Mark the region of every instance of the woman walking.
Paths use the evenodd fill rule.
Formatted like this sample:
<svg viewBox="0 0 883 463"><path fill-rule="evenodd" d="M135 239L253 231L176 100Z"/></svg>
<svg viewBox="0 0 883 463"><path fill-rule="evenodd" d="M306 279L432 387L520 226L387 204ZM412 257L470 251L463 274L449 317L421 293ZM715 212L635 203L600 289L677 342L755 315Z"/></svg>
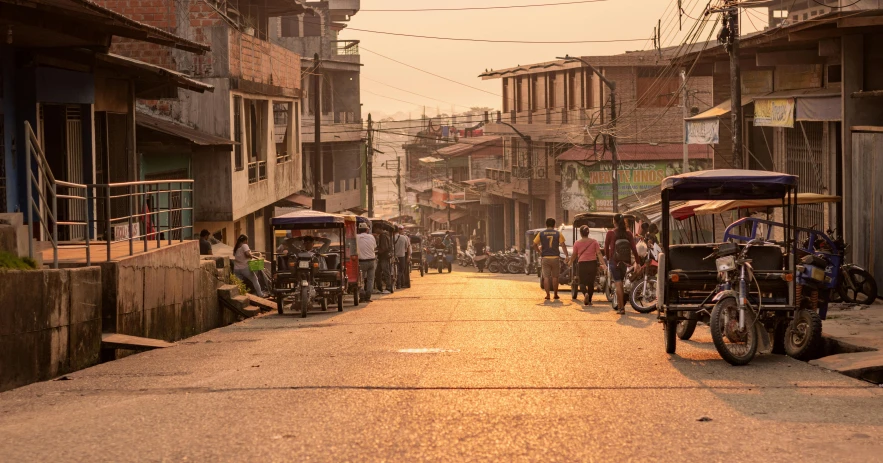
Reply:
<svg viewBox="0 0 883 463"><path fill-rule="evenodd" d="M265 295L261 289L259 282L254 272L249 269L248 264L249 260L255 258L252 253L248 245L248 237L245 235L240 235L233 249L234 261L234 275L240 279L251 283L256 295L263 298Z"/></svg>
<svg viewBox="0 0 883 463"><path fill-rule="evenodd" d="M597 241L589 236L590 230L588 226L584 225L579 228L581 238L574 243L572 259L576 259L578 266L578 271L580 288L579 289L585 296L584 305L591 306L594 289L594 285L597 273L599 261L603 264L604 258L601 252L600 245Z"/></svg>

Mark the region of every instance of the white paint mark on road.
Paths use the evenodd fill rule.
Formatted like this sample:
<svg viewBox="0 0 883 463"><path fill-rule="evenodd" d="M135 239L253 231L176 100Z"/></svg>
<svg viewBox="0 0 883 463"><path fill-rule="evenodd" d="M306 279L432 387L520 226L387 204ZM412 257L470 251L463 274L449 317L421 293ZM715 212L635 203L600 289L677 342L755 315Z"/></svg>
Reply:
<svg viewBox="0 0 883 463"><path fill-rule="evenodd" d="M444 353L455 353L460 351L456 349L427 348L413 348L411 349L401 349L397 351L398 353L421 354Z"/></svg>

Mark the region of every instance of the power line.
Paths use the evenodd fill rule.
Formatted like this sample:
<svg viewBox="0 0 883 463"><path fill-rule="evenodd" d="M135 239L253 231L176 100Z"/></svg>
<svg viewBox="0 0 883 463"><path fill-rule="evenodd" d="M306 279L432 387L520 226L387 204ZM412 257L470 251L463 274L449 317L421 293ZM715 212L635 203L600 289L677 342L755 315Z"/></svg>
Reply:
<svg viewBox="0 0 883 463"><path fill-rule="evenodd" d="M414 92L403 89L380 81L363 76L360 76L365 79L400 91L408 93L425 98L463 108L471 108L468 106L461 105L431 97Z"/></svg>
<svg viewBox="0 0 883 463"><path fill-rule="evenodd" d="M563 41L533 41L511 40L478 39L472 38L458 38L448 37L428 36L411 34L377 31L348 27L347 30L387 35L416 38L440 40L491 43L529 44L573 44L598 43L641 42L647 38L623 39L587 40Z"/></svg>
<svg viewBox="0 0 883 463"><path fill-rule="evenodd" d="M360 12L421 12L456 11L479 10L512 9L525 8L582 4L603 2L608 0L583 0L581 1L575 1L552 3L517 5L485 7L442 8L405 9L361 9Z"/></svg>

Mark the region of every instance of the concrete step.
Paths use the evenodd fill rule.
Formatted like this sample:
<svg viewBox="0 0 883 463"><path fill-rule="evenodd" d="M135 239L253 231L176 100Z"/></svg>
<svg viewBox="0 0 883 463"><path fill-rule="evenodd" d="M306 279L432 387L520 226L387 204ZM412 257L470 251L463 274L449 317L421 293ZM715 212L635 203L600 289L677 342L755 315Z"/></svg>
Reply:
<svg viewBox="0 0 883 463"><path fill-rule="evenodd" d="M231 300L235 297L240 296L239 287L235 285L222 285L217 291L218 297L227 300Z"/></svg>
<svg viewBox="0 0 883 463"><path fill-rule="evenodd" d="M251 306L250 300L249 300L248 296L238 295L233 297L230 301L235 307L239 309L243 309L247 308Z"/></svg>
<svg viewBox="0 0 883 463"><path fill-rule="evenodd" d="M260 314L259 307L251 306L248 297L237 294L235 297L229 299L219 296L219 301L223 307L225 307L240 316L246 318L250 318Z"/></svg>
<svg viewBox="0 0 883 463"><path fill-rule="evenodd" d="M274 301L265 298L261 298L250 293L247 296L251 303L259 307L261 311L273 311L277 309L277 303Z"/></svg>
<svg viewBox="0 0 883 463"><path fill-rule="evenodd" d="M854 378L879 384L883 383L883 351L870 351L866 352L849 353L833 355L810 361L810 364L841 373Z"/></svg>
<svg viewBox="0 0 883 463"><path fill-rule="evenodd" d="M160 348L174 347L174 344L161 340L127 335L116 333L102 333L101 340L101 347L106 349L150 350Z"/></svg>

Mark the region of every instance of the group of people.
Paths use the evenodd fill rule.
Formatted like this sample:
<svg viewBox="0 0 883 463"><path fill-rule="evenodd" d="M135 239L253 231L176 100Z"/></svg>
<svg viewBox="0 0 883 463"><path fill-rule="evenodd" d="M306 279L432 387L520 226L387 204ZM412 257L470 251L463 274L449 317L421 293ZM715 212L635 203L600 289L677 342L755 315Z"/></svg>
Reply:
<svg viewBox="0 0 883 463"><path fill-rule="evenodd" d="M627 273L629 265L633 266L633 270L637 272L641 257L636 246L636 238L627 228L626 220L623 215L618 214L614 216L615 228L607 232L602 250L601 243L591 237L589 227L584 225L579 228L580 238L573 245L573 256L569 255L565 239L562 233L555 229L555 218L546 219L546 229L536 235L533 244L542 257L542 265L543 285L546 292L545 300L549 300L552 292L555 300L559 299L558 290L558 281L560 273L560 260L559 246L563 251L568 266L577 261L579 284L578 291L584 294L584 305L591 307L595 281L599 267L608 273L610 279L614 282L617 296L615 310L620 314L624 314L625 296L623 286L623 279ZM643 223L639 238L646 241L649 245L656 242L656 232L650 224Z"/></svg>
<svg viewBox="0 0 883 463"><path fill-rule="evenodd" d="M372 234L367 223L360 223L358 227L357 242L359 258L359 267L365 279L365 301L370 302L371 297L375 290L376 274L379 270L381 278L379 282L378 291L383 294L389 294L395 283L396 289L410 288L410 256L412 252L410 238L405 234L402 226L397 227L392 236L383 230L376 234ZM390 267L391 262L397 266L399 278L394 284L392 277L393 273Z"/></svg>

